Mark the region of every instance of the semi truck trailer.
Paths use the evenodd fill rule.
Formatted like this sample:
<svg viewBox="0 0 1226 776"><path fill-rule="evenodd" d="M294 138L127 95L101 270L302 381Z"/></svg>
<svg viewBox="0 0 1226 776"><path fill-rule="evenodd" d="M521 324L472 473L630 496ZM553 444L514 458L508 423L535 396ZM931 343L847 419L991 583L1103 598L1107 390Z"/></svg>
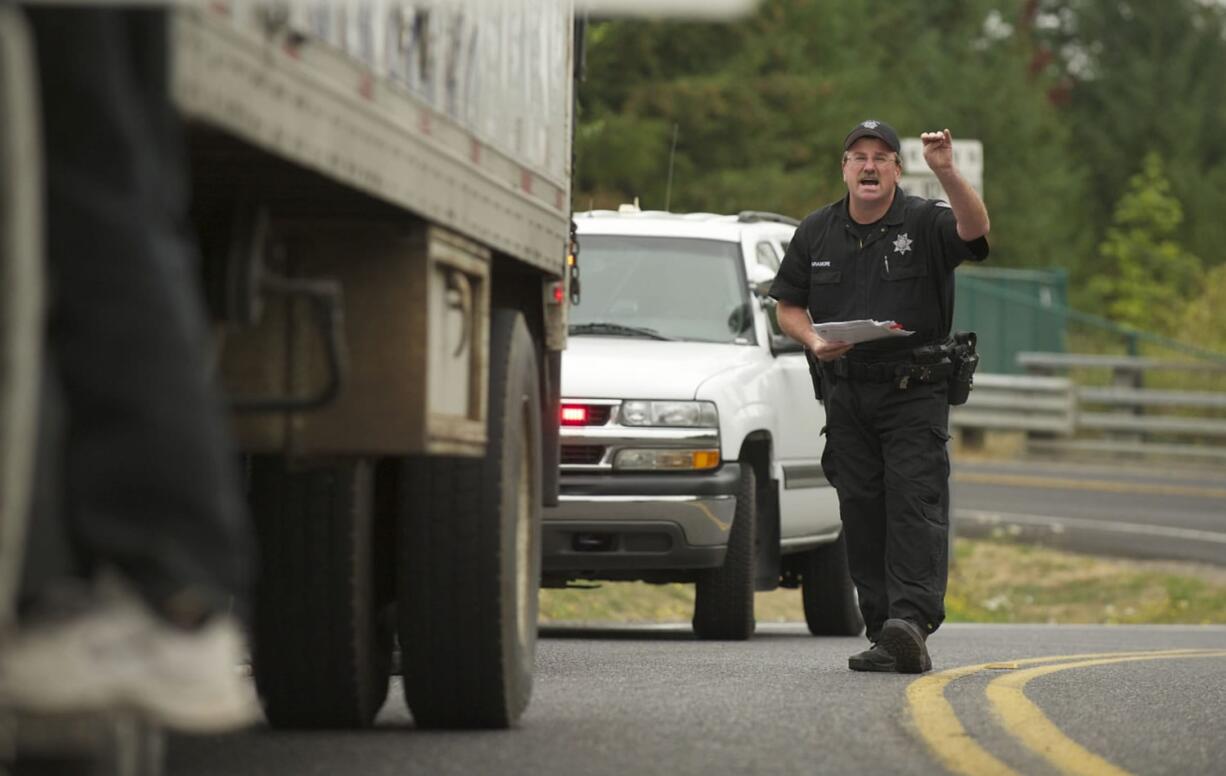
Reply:
<svg viewBox="0 0 1226 776"><path fill-rule="evenodd" d="M217 325L217 371L233 409L259 541L252 667L266 713L274 727L367 726L385 701L395 653L414 722L428 727L505 727L514 723L529 701L536 641L542 504L557 503L559 360L566 334L575 26L570 0L438 0L418 3L292 4L225 2L175 10L173 94L188 125L196 229L201 241L204 289Z"/></svg>

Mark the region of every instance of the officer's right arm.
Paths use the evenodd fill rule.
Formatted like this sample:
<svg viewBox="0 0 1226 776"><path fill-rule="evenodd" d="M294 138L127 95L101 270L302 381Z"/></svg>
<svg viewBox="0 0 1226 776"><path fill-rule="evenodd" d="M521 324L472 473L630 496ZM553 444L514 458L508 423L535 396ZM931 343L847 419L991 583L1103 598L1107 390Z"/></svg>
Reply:
<svg viewBox="0 0 1226 776"><path fill-rule="evenodd" d="M827 341L820 337L813 331L811 318L806 307L780 299L777 308L777 319L781 329L785 334L803 344L820 362L839 358L854 346L840 341Z"/></svg>
<svg viewBox="0 0 1226 776"><path fill-rule="evenodd" d="M812 328L812 322L807 306L809 291L809 260L808 255L809 235L822 210L805 219L791 240L769 293L778 302L776 310L778 323L783 332L806 347L818 360L825 361L840 357L853 346L842 342L829 342L816 335Z"/></svg>

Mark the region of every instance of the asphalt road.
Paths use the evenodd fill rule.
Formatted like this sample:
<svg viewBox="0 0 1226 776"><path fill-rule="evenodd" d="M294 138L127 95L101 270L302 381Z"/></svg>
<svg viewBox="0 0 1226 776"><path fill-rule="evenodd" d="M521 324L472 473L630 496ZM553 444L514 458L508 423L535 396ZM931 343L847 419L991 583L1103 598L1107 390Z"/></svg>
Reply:
<svg viewBox="0 0 1226 776"><path fill-rule="evenodd" d="M585 629L552 627L541 634L534 699L518 730L490 732L436 732L415 730L395 685L375 730L360 732L276 732L263 729L226 737L171 740L169 774L370 774L559 774L590 776L640 774L1011 773L1048 774L1079 766L1098 773L1177 774L1218 772L1226 759L1226 737L1221 735L1221 714L1226 705L1226 626L1014 626L954 624L942 628L930 641L935 671L922 677L847 671L846 655L863 648L862 639L809 637L800 625L765 625L751 642L723 643L694 641L687 627Z"/></svg>
<svg viewBox="0 0 1226 776"><path fill-rule="evenodd" d="M1072 550L1125 557L1191 560L1226 565L1226 470L1131 464L1110 465L1028 461L984 462L954 460L951 499L956 533L965 536L983 536L1002 529L1027 540Z"/></svg>

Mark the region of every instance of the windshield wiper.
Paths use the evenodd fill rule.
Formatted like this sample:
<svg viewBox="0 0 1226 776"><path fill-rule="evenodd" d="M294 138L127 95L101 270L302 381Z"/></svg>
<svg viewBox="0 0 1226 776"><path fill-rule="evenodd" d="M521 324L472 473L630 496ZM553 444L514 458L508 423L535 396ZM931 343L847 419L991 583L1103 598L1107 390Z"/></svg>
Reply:
<svg viewBox="0 0 1226 776"><path fill-rule="evenodd" d="M671 341L675 338L664 335L653 329L606 322L594 322L590 323L571 325L568 330L571 335L606 335L640 337L660 340Z"/></svg>

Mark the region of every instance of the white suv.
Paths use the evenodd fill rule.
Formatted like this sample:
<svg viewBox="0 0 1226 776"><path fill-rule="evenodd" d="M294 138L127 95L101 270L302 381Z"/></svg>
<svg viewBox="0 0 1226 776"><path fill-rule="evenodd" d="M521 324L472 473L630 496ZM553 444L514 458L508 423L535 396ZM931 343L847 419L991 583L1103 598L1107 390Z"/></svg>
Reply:
<svg viewBox="0 0 1226 776"><path fill-rule="evenodd" d="M544 585L557 587L588 580L635 580L696 583L694 630L703 638L746 639L754 632L754 590L802 586L806 621L813 634L855 635L863 626L849 579L836 495L822 473L824 410L814 397L808 362L800 346L780 334L774 323L773 302L765 294L797 222L779 215L751 212L735 215L646 213L625 206L620 210L577 213L582 302L571 309L570 339L563 357L560 504L544 513Z"/></svg>

